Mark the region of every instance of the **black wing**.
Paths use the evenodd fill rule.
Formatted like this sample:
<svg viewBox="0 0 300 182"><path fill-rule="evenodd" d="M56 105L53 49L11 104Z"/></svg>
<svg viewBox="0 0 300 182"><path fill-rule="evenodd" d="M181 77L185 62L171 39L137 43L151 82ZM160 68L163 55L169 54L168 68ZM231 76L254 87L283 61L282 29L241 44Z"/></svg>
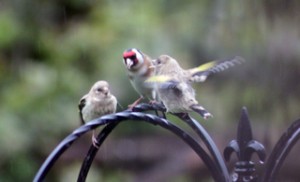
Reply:
<svg viewBox="0 0 300 182"><path fill-rule="evenodd" d="M85 95L80 101L78 105L79 111L79 115L82 126L83 125L85 124L84 118L83 120L82 110L85 106L86 104L86 100Z"/></svg>

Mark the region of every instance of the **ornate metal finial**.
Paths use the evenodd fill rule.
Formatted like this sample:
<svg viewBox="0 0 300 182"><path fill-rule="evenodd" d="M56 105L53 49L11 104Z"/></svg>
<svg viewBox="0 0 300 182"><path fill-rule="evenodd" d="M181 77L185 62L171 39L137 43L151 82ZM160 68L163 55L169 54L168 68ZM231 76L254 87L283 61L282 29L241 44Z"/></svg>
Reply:
<svg viewBox="0 0 300 182"><path fill-rule="evenodd" d="M252 131L246 107L243 107L240 120L238 125L237 138L236 140L232 140L227 146L224 151L224 157L226 161L229 161L231 155L234 151L237 154L238 162L236 162L235 167L235 173L233 176L233 181L239 181L243 182L248 181L253 181L257 178L252 174L255 172L254 164L251 160L252 155L253 153L257 153L259 158L261 162L264 162L266 156L264 146L260 143L252 138Z"/></svg>

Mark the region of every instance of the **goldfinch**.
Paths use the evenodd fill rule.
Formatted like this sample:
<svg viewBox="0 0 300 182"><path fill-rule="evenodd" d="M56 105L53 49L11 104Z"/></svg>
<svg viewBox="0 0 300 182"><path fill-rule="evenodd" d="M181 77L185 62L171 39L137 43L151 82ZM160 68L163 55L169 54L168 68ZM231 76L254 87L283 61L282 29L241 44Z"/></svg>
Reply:
<svg viewBox="0 0 300 182"><path fill-rule="evenodd" d="M146 98L150 100L155 98L155 93L153 89L154 88L149 85L151 84L144 81L154 75L154 70L153 61L150 57L139 50L135 48L133 48L126 50L123 54L123 58L124 64L127 70L128 76L131 83L135 90L139 93L140 97L140 98L136 100L133 104L129 105L130 108L132 108L136 105L142 100L140 99Z"/></svg>
<svg viewBox="0 0 300 182"><path fill-rule="evenodd" d="M236 57L232 59L228 60L217 61L213 61L192 69L185 70L181 68L177 61L173 58L167 55L160 55L154 62L155 72L155 76L150 77L146 82L150 82L154 83L154 88L157 93L159 98L165 106L168 112L175 113L186 113L192 111L199 113L205 120L213 116L205 108L201 106L195 98L195 91L192 86L192 82L201 82L205 81L207 77L213 73L219 72L225 69L240 63L244 61L241 57Z"/></svg>
<svg viewBox="0 0 300 182"><path fill-rule="evenodd" d="M80 100L78 105L80 118L82 124L86 124L85 123L102 116L108 114L115 113L116 111L117 104L117 100L115 96L110 93L109 85L108 82L104 81L97 81L91 88L88 94L84 95ZM97 147L96 143L97 143L96 139L94 135L94 130L92 140L94 146Z"/></svg>

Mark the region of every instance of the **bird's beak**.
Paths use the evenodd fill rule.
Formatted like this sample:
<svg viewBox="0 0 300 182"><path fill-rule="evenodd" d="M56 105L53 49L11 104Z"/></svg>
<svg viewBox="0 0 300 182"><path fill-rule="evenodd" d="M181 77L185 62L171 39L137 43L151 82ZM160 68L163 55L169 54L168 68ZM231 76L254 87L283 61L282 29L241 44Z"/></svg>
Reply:
<svg viewBox="0 0 300 182"><path fill-rule="evenodd" d="M151 69L155 69L155 67L156 66L152 65L148 67Z"/></svg>
<svg viewBox="0 0 300 182"><path fill-rule="evenodd" d="M127 58L125 61L127 69L131 69L132 65L133 65L133 61L131 59Z"/></svg>
<svg viewBox="0 0 300 182"><path fill-rule="evenodd" d="M104 88L103 91L103 92L105 96L109 95L109 89L108 88Z"/></svg>

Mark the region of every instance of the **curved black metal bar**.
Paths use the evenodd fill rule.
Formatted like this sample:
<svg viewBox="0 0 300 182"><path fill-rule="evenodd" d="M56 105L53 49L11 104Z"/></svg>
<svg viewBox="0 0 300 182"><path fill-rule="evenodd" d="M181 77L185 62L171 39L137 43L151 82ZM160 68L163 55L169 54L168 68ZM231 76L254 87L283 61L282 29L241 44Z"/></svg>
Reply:
<svg viewBox="0 0 300 182"><path fill-rule="evenodd" d="M118 122L114 123L109 123L99 134L96 139L97 140L98 148L93 145L91 145L89 150L85 158L83 163L82 163L81 167L77 180L77 182L83 182L85 181L93 161L100 147L106 138L115 127L117 126ZM125 110L125 112L132 112L130 111L138 112L142 112L152 110L154 110L156 115L158 115L158 113L157 111L165 112L166 110L164 106L162 104L158 103L149 104L145 103L140 103L130 110L130 109Z"/></svg>
<svg viewBox="0 0 300 182"><path fill-rule="evenodd" d="M96 139L97 141L97 147L96 147L93 145L91 145L89 150L82 164L78 177L77 181L80 182L81 182L85 181L90 168L93 161L100 147L106 138L111 132L118 124L118 122L113 122L115 123L111 123L107 124L99 134Z"/></svg>
<svg viewBox="0 0 300 182"><path fill-rule="evenodd" d="M218 165L220 174L221 175L225 176L224 177L223 181L230 181L230 176L227 168L221 154L220 153L217 147L214 142L210 136L200 123L198 122L187 114L173 114L175 115L188 124L198 135L204 142L204 143L213 157L215 161L216 165ZM150 109L159 110L163 112L167 112L163 104L157 103L149 105L150 104L140 104L136 109L141 112L147 110L152 110Z"/></svg>
<svg viewBox="0 0 300 182"><path fill-rule="evenodd" d="M220 153L216 145L210 136L200 123L191 117L187 114L178 114L177 116L189 125L199 136L203 141L210 153L212 155L215 162L218 167L219 175L222 175L222 181L224 181L229 182L231 179L227 168L221 154Z"/></svg>
<svg viewBox="0 0 300 182"><path fill-rule="evenodd" d="M264 174L260 181L265 182L270 182L275 181L275 179L278 174L278 172L287 155L288 155L292 148L295 144L300 138L300 119L299 119L295 121L294 121L290 127L287 130L281 137L275 146L270 155L267 161L264 169L265 169L263 174Z"/></svg>
<svg viewBox="0 0 300 182"><path fill-rule="evenodd" d="M96 128L98 126L94 124L97 121L92 121L88 123L84 125L83 125L75 130L59 143L56 147L50 154L44 162L37 173L36 174L33 181L36 182L38 182L43 181L43 180L49 171L50 169L56 161L64 152L66 150L72 145L72 143L82 135L91 130ZM103 125L108 123L110 121L108 120L103 120L101 121L103 122L98 125Z"/></svg>
<svg viewBox="0 0 300 182"><path fill-rule="evenodd" d="M204 142L204 143L213 157L217 166L219 167L220 171L220 175L223 175L224 177L223 181L230 181L230 176L227 168L221 154L218 149L214 142L210 136L200 123L193 118L191 117L187 114L173 114L175 115L188 124L198 135ZM149 105L150 104L140 104L137 109L140 111L151 110L149 109L159 110L166 113L166 108L162 105L164 104L157 103Z"/></svg>
<svg viewBox="0 0 300 182"><path fill-rule="evenodd" d="M137 112L151 111L152 110L157 111L166 112L166 109L163 104L159 103L154 103L150 104L144 103L143 103L136 105L132 110L132 111Z"/></svg>
<svg viewBox="0 0 300 182"><path fill-rule="evenodd" d="M169 130L178 136L182 139L196 152L206 165L209 169L215 181L223 181L223 176L220 176L217 172L218 168L207 153L201 147L193 138L181 129L174 125L170 122L165 119L160 118L151 114L147 114L135 112L130 112L124 111L126 112L121 112L109 115L104 116L100 118L94 120L80 127L74 131L63 140L52 152L48 157L40 168L35 177L33 181L38 182L43 180L55 162L66 149L70 147L72 143L82 135L87 132L101 125L111 123L124 121L129 119L135 121L145 121L152 124L161 126L164 128Z"/></svg>

